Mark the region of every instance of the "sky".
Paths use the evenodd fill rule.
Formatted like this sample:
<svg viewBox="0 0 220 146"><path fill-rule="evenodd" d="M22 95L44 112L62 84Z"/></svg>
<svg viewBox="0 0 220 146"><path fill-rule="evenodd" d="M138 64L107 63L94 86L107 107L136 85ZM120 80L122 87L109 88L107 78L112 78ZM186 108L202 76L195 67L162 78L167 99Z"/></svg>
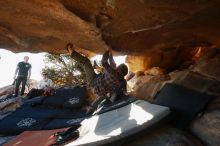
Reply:
<svg viewBox="0 0 220 146"><path fill-rule="evenodd" d="M18 63L19 62L23 61L24 56L29 56L29 62L32 66L31 73L31 79L37 80L38 81L42 79L41 72L42 68L46 67L45 66L45 64L43 60L46 53L30 53L26 52L22 53L14 53L10 51L3 49L0 48L0 88L8 85L12 84L14 75L15 74L15 70ZM125 62L125 56L119 56L114 58L117 65ZM96 60L98 63L101 59L102 55L98 55L91 59L93 60Z"/></svg>
<svg viewBox="0 0 220 146"><path fill-rule="evenodd" d="M28 53L26 52L22 53L18 53L16 54L10 51L2 49L0 49L0 57L1 55L0 64L0 69L0 87L1 87L12 84L14 75L15 74L15 70L18 63L18 62L23 61L24 56L29 56L29 62L32 66L31 73L31 79L37 80L38 81L42 79L40 72L45 65L43 61L44 55L47 53Z"/></svg>

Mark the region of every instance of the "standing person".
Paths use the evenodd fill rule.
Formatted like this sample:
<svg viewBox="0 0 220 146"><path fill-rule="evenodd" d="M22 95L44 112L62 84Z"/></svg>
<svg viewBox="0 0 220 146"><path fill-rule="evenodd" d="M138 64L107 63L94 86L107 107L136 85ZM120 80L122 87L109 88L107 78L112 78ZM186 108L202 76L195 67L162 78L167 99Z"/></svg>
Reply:
<svg viewBox="0 0 220 146"><path fill-rule="evenodd" d="M104 99L109 98L112 103L116 100L117 95L122 94L126 91L126 81L123 77L128 73L128 69L126 65L122 64L117 67L116 66L113 60L111 50L108 49L103 55L101 63L102 63L103 68L103 72L97 75L94 71L94 69L89 59L75 51L74 48L73 44L69 43L70 44L67 44L66 48L73 59L77 61L83 68L86 73L86 76L87 84L93 88L95 93L97 96L96 100L92 102L91 106L88 108L87 113L88 114L92 113Z"/></svg>
<svg viewBox="0 0 220 146"><path fill-rule="evenodd" d="M16 79L15 92L15 96L14 94L15 98L17 95L18 97L19 87L22 82L21 95L20 93L21 97L24 93L26 83L29 82L31 74L31 64L28 63L29 58L30 57L26 56L24 57L24 61L18 63L16 69L14 79Z"/></svg>

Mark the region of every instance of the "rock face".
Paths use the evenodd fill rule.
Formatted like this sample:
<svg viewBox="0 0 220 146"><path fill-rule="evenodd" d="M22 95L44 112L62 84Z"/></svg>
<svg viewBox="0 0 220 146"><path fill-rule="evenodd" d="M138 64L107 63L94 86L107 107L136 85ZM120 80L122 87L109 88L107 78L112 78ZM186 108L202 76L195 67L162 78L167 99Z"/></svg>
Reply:
<svg viewBox="0 0 220 146"><path fill-rule="evenodd" d="M148 75L148 74L136 74L133 78L129 80L127 85L131 85L136 88L132 93L139 98L151 101L156 93L167 83L173 83L182 86L204 93L211 95L213 98L206 108L202 116L193 120L189 128L188 132L193 134L197 140L208 146L216 146L220 145L220 139L219 141L220 133L220 118L219 114L220 110L220 71L219 64L220 60L220 55L219 49L214 48L205 51L195 63L185 70L172 72L168 74L169 78L160 78L166 75L161 76L161 74ZM154 143L155 137L152 140L148 137L151 137L155 134L149 133L151 134L145 134L144 138L138 138L133 141L132 144L137 145L159 145L158 143ZM162 138L163 140L158 142L164 142L160 145L169 145L169 139L165 137L158 129L157 132L157 136ZM179 145L190 145L179 139L177 141L182 141L175 144ZM168 134L170 131L174 132L172 128L172 130L166 127L165 130ZM169 138L175 141L175 136L171 134ZM184 133L179 134L184 136ZM134 84L130 84L131 81ZM190 139L190 141L194 139Z"/></svg>
<svg viewBox="0 0 220 146"><path fill-rule="evenodd" d="M130 141L128 140L122 145L125 146L202 146L202 143L198 140L189 134L181 131L168 125L164 125L164 126L159 128L159 129L154 130L149 133L144 133L134 140Z"/></svg>
<svg viewBox="0 0 220 146"><path fill-rule="evenodd" d="M0 44L1 48L5 48L14 51L19 52L23 51L36 52L40 52L45 51L53 53L59 53L64 52L63 48L66 43L70 41L83 48L87 50L93 49L97 51L105 47L105 43L101 40L101 34L98 29L91 23L87 22L80 18L75 14L66 9L62 3L58 1L54 0L39 1L35 0L30 1L26 0L17 1L7 0L0 2L0 35Z"/></svg>
<svg viewBox="0 0 220 146"><path fill-rule="evenodd" d="M214 96L214 100L209 104L207 109L202 117L194 120L189 130L197 137L192 136L176 129L168 126L142 136L130 142L125 143L125 145L166 145L170 146L177 145L202 145L201 143L212 146L220 145L220 119L219 114L220 100L220 48L220 11L220 0L125 0L24 0L2 0L0 3L0 48L4 48L16 52L28 51L29 52L36 52L65 53L64 46L69 42L74 43L80 51L88 55L95 55L92 53L102 53L108 46L112 47L114 53L121 55L128 55L126 61L129 65L129 69L135 72L142 69L141 73L133 79L134 95L146 100L152 100L155 94L162 88L164 84L169 82L181 85ZM162 68L163 72L145 71L152 67L158 67ZM177 71L168 73L177 69Z"/></svg>
<svg viewBox="0 0 220 146"><path fill-rule="evenodd" d="M0 88L0 96L11 94L13 94L15 89L14 85L10 85Z"/></svg>
<svg viewBox="0 0 220 146"><path fill-rule="evenodd" d="M17 1L9 0L0 1L0 47L16 52L26 51L33 52L40 52L44 51L54 53L61 53L66 52L62 49L67 42L71 42L81 48L83 52L91 55L103 52L107 45L112 47L114 51L120 54L127 54L134 58L138 57L144 63L131 70L146 69L155 66L161 67L170 70L178 68L185 62L190 60L196 47L205 46L220 46L220 33L219 29L220 23L220 1L216 0L189 0L183 1L179 0L175 1L171 0L119 0L95 0L91 1L83 0L30 0L21 0Z"/></svg>
<svg viewBox="0 0 220 146"><path fill-rule="evenodd" d="M202 118L197 120L194 122L193 123L191 127L191 131L201 139L206 145L213 146L219 146L220 142L220 138L219 140L220 134L220 113L219 109L217 110L215 110L205 113Z"/></svg>
<svg viewBox="0 0 220 146"><path fill-rule="evenodd" d="M166 82L169 82L170 78L170 76L169 75L165 75L161 69L156 67L151 69L144 71L146 72L137 72L134 77L127 82L128 90L132 91L131 92L130 95L146 100L151 101L153 100L153 98L160 89L164 86Z"/></svg>
<svg viewBox="0 0 220 146"><path fill-rule="evenodd" d="M212 78L216 80L220 81L220 67L219 69L220 65L220 49L216 48L212 49L210 49L207 53L202 56L201 57L196 63L194 66L193 71L197 72L201 74L210 78Z"/></svg>

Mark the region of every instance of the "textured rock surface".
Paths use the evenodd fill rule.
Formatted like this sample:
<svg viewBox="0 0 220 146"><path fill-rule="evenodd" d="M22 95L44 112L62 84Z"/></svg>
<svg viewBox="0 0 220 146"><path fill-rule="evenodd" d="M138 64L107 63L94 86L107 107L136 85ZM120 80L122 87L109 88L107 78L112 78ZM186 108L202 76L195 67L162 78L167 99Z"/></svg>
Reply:
<svg viewBox="0 0 220 146"><path fill-rule="evenodd" d="M65 8L62 3L56 0L43 0L39 1L35 0L30 1L26 0L17 1L9 0L4 1L0 1L0 19L0 47L8 49L14 51L18 52L22 51L39 52L44 51L57 53L64 52L62 49L66 43L70 41L83 48L89 50L93 49L97 51L105 47L105 43L101 40L101 35L98 29L92 24L83 20Z"/></svg>
<svg viewBox="0 0 220 146"><path fill-rule="evenodd" d="M10 85L0 88L0 96L11 94L13 94L15 89L13 85Z"/></svg>
<svg viewBox="0 0 220 146"><path fill-rule="evenodd" d="M166 82L172 82L195 90L213 95L216 97L209 105L207 110L203 117L194 121L191 127L191 131L203 142L207 145L220 145L219 139L220 124L219 117L220 93L220 50L215 48L220 48L220 0L125 0L16 0L2 0L0 3L0 48L4 48L16 52L26 51L33 52L40 52L44 51L54 53L64 53L63 47L67 42L71 42L81 49L79 50L90 55L103 52L107 46L111 46L116 53L121 54L129 54L126 60L130 65L130 70L134 71L143 70L153 67L158 67L163 68L167 72L177 69L188 69L184 71L176 71L169 74L170 78L166 76L156 75L147 75L140 77L137 81L138 86L135 93L139 97L150 101ZM125 145L165 145L169 146L178 145L202 145L199 141L185 133L171 127L165 127L142 136L130 142Z"/></svg>
<svg viewBox="0 0 220 146"><path fill-rule="evenodd" d="M148 100L148 101L152 101L157 92L164 86L166 82L169 82L170 78L168 75L153 75L155 76L149 75L144 75L140 76L135 76L129 81L128 82L128 87L131 92L130 91L130 95L137 97L141 99Z"/></svg>
<svg viewBox="0 0 220 146"><path fill-rule="evenodd" d="M189 129L198 139L200 141L204 144L210 146L216 146L220 145L220 139L219 141L220 133L220 118L219 114L220 110L220 83L217 79L219 78L220 74L214 74L210 69L219 71L219 67L218 63L210 64L206 63L211 60L215 60L219 59L218 54L214 53L214 57L208 53L203 56L195 65L191 66L191 69L180 71L171 72L169 75L171 79L167 78L165 81L158 77L160 76L148 76L144 75L137 77L132 78L131 81L133 80L133 86L136 87L133 93L140 98L151 101L156 93L162 88L165 83L172 83L180 85L204 93L209 94L213 96L213 98L208 105L203 115L199 118L194 119ZM140 140L135 139L136 142L132 142L132 144L142 145L146 144L147 145L157 145L152 143L151 139L148 138L153 135L150 133L149 135L145 135L145 139ZM158 137L163 137L164 135L157 131ZM198 70L198 72L191 71L196 69L200 69L202 67L204 71ZM184 143L175 143L181 145L188 145ZM153 140L157 139L154 136ZM166 128L167 131L168 133L169 129ZM172 135L170 139L173 139ZM130 80L128 83L129 84ZM161 144L164 145L166 144Z"/></svg>
<svg viewBox="0 0 220 146"><path fill-rule="evenodd" d="M152 131L150 133L146 133L139 136L134 140L133 141L129 141L124 143L123 146L202 146L202 143L195 138L189 134L181 131L171 126L164 125L164 126Z"/></svg>
<svg viewBox="0 0 220 146"><path fill-rule="evenodd" d="M175 79L171 82L177 84L178 84L182 86L184 86L188 88L196 90L203 93L205 92L214 85L215 85L217 81L214 80L205 76L201 75L201 74L186 70L187 71L182 71L177 74Z"/></svg>
<svg viewBox="0 0 220 146"><path fill-rule="evenodd" d="M194 71L204 75L205 76L212 78L216 80L220 81L220 49L214 48L215 49L210 49L207 53L202 56L201 57L196 63L193 68Z"/></svg>
<svg viewBox="0 0 220 146"><path fill-rule="evenodd" d="M1 0L0 5L0 47L8 49L15 52L27 51L32 52L40 52L45 51L55 53L64 53L63 47L67 42L71 41L79 47L83 49L85 53L92 55L92 52L100 53L104 51L106 44L110 46L117 52L121 54L128 54L134 57L136 56L142 57L143 66L140 66L133 70L139 69L146 69L155 66L161 67L170 70L180 67L184 62L188 61L192 58L195 47L206 46L220 46L220 33L219 29L220 23L220 1L216 0L188 0L184 1L180 0L175 1L171 0L114 0L94 0L92 1L84 0L21 0L17 1L9 0Z"/></svg>
<svg viewBox="0 0 220 146"><path fill-rule="evenodd" d="M219 140L220 134L220 113L219 109L217 110L213 110L204 114L203 117L194 121L191 127L191 131L207 145L210 146L219 146L220 142L220 138ZM218 108L220 108L219 106Z"/></svg>
<svg viewBox="0 0 220 146"><path fill-rule="evenodd" d="M220 111L220 68L219 70L220 64L219 65L220 60L219 49L214 49L210 50L200 58L192 68L195 71L201 75L197 77L197 81L189 79L191 83L191 88L195 88L200 89L201 92L205 92L208 94L213 95L213 99L209 104L204 114L201 118L197 119L192 123L191 128L190 128L193 133L207 145L210 146L216 146L220 145L220 115L219 117Z"/></svg>

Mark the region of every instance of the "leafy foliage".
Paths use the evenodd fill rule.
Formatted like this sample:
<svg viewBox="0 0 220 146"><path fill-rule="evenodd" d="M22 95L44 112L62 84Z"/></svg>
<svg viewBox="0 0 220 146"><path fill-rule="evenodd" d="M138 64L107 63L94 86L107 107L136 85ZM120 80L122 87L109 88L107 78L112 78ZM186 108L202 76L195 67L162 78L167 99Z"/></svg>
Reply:
<svg viewBox="0 0 220 146"><path fill-rule="evenodd" d="M43 69L42 71L46 72L49 79L50 78L53 82L55 87L59 87L65 85L72 85L85 83L85 74L83 71L82 67L68 55L64 54L57 55L55 54L46 54L44 60L44 61L47 65Z"/></svg>

